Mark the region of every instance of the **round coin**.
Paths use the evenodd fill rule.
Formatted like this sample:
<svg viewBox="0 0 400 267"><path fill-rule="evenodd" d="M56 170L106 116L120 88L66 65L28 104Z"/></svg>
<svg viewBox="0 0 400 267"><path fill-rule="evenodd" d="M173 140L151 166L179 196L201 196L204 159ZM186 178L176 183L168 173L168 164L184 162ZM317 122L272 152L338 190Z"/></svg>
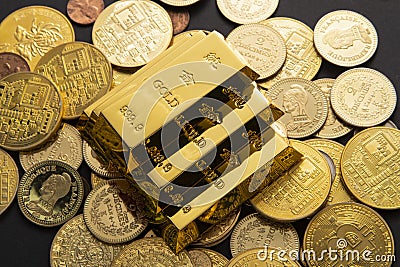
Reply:
<svg viewBox="0 0 400 267"><path fill-rule="evenodd" d="M314 39L315 45L319 53L328 61L339 66L350 67L359 65L370 59L376 51L378 44L378 38L377 33L372 23L365 17L355 12L347 10L338 10L329 13L322 17L317 23L314 30Z"/></svg>
<svg viewBox="0 0 400 267"><path fill-rule="evenodd" d="M391 266L393 257L395 252L394 247L394 240L389 227L382 217L376 212L370 208L360 204L354 203L340 203L325 208L313 217L306 230L303 245L304 250L309 252L311 251L315 253L316 257L305 257L309 267L353 266L380 267ZM376 261L377 257L388 260Z"/></svg>
<svg viewBox="0 0 400 267"><path fill-rule="evenodd" d="M331 91L331 101L332 107L336 114L347 123L359 127L369 127L378 125L389 119L395 109L397 100L395 88L389 79L384 75L376 70L365 68L356 68L343 72L335 81Z"/></svg>
<svg viewBox="0 0 400 267"><path fill-rule="evenodd" d="M121 175L119 171L118 173L117 167L111 162L107 165L102 164L99 160L97 155L86 141L83 141L83 156L85 161L91 170L103 177L110 178L117 178L121 177Z"/></svg>
<svg viewBox="0 0 400 267"><path fill-rule="evenodd" d="M129 241L133 239L143 232L147 226L148 222L143 213L144 203L136 189L125 179L113 179L100 184L90 192L85 202L84 211L84 218L87 226L94 236L103 241L109 243L121 243Z"/></svg>
<svg viewBox="0 0 400 267"><path fill-rule="evenodd" d="M277 82L265 93L270 96L275 104L287 113L279 119L286 125L289 138L302 138L310 136L317 132L323 125L326 120L328 112L328 104L323 92L317 85L310 81L300 78L288 78Z"/></svg>
<svg viewBox="0 0 400 267"><path fill-rule="evenodd" d="M264 79L273 75L283 66L286 58L286 47L283 39L278 32L270 27L260 24L249 24L247 25L241 25L230 32L226 39L247 61L250 67L260 75L259 79Z"/></svg>
<svg viewBox="0 0 400 267"><path fill-rule="evenodd" d="M201 0L159 0L162 2L169 5L174 6L186 6L191 5Z"/></svg>
<svg viewBox="0 0 400 267"><path fill-rule="evenodd" d="M82 114L83 110L108 92L111 86L112 80L112 68L106 57L94 46L87 43L79 42L74 42L63 44L54 48L41 58L37 64L35 71L49 78L57 87L60 91L63 99L64 108L63 119L76 119Z"/></svg>
<svg viewBox="0 0 400 267"><path fill-rule="evenodd" d="M0 52L12 52L21 55L29 64L31 69L33 70L40 58L53 48L63 43L71 42L75 40L75 35L74 30L70 22L62 13L55 9L43 6L29 6L17 10L9 15L1 22L0 29L2 39L0 47Z"/></svg>
<svg viewBox="0 0 400 267"><path fill-rule="evenodd" d="M154 266L177 267L194 267L187 252L186 251L182 251L176 254L169 248L162 238L145 238L133 242L125 247L114 261L111 267L136 266Z"/></svg>
<svg viewBox="0 0 400 267"><path fill-rule="evenodd" d="M99 16L94 25L92 33L93 44L100 49L106 56L112 64L122 67L134 67L141 66L149 62L168 48L172 38L173 32L172 22L167 12L160 6L154 2L142 0L129 0L125 1L117 1L106 8Z"/></svg>
<svg viewBox="0 0 400 267"><path fill-rule="evenodd" d="M364 130L352 138L346 145L341 158L341 169L345 184L351 193L360 201L365 204L376 208L385 209L396 209L400 208L400 190L399 186L400 180L399 174L400 170L398 163L400 159L400 131L396 129L384 127L375 127Z"/></svg>
<svg viewBox="0 0 400 267"><path fill-rule="evenodd" d="M60 126L62 115L62 101L60 93L51 81L42 75L28 72L19 72L7 76L0 81L0 123L1 127L0 134L0 146L10 150L20 151L33 149L41 145L50 139Z"/></svg>
<svg viewBox="0 0 400 267"><path fill-rule="evenodd" d="M188 252L190 259L194 267L213 267L213 264L211 259L206 253L199 249L189 249Z"/></svg>
<svg viewBox="0 0 400 267"><path fill-rule="evenodd" d="M48 160L56 160L64 162L76 169L78 169L81 164L83 160L82 151L82 139L78 130L74 127L66 123L64 123L57 134L57 136L53 142L44 148L37 151L24 152L20 152L19 155L20 162L24 170L27 170L37 163L42 162Z"/></svg>
<svg viewBox="0 0 400 267"><path fill-rule="evenodd" d="M0 150L0 168L1 186L0 211L0 215L9 207L15 197L17 190L18 186L19 176L18 168L12 157L8 153L1 149Z"/></svg>
<svg viewBox="0 0 400 267"><path fill-rule="evenodd" d="M212 263L212 267L225 267L229 261L225 256L215 251L209 249L201 248L199 249L202 251L210 257Z"/></svg>
<svg viewBox="0 0 400 267"><path fill-rule="evenodd" d="M105 182L103 181L107 181L107 179L100 176L93 172L91 174L91 185L93 189L97 187L99 184Z"/></svg>
<svg viewBox="0 0 400 267"><path fill-rule="evenodd" d="M395 128L393 129L398 129L397 125L392 121L391 120L387 120L387 121L381 124L380 126L384 127ZM354 130L354 135L358 134L360 132L366 128L357 128L355 129Z"/></svg>
<svg viewBox="0 0 400 267"><path fill-rule="evenodd" d="M88 229L85 223L82 215L78 215L67 222L59 229L53 240L50 251L50 267L67 266L86 266L109 267L116 256L123 249L124 245L117 245L107 244L100 241L93 236Z"/></svg>
<svg viewBox="0 0 400 267"><path fill-rule="evenodd" d="M187 27L189 23L190 19L190 15L187 9L176 9L168 8L167 11L171 19L173 28L173 34L175 35L180 33L184 31Z"/></svg>
<svg viewBox="0 0 400 267"><path fill-rule="evenodd" d="M25 173L21 179L18 191L18 203L21 210L25 217L34 223L38 225L49 227L60 225L74 217L82 203L84 192L84 187L82 179L77 171L70 166L60 161L45 161L35 165Z"/></svg>
<svg viewBox="0 0 400 267"><path fill-rule="evenodd" d="M6 52L2 52L4 53L0 53L0 79L10 74L19 72L24 71L29 72L30 70L29 66L25 59L19 55L14 53Z"/></svg>
<svg viewBox="0 0 400 267"><path fill-rule="evenodd" d="M104 8L104 0L87 0L83 1L79 0L69 0L67 6L67 13L70 18L75 22L79 24L87 25L95 22L95 21Z"/></svg>
<svg viewBox="0 0 400 267"><path fill-rule="evenodd" d="M315 149L309 145L297 140L289 140L292 147L304 155L303 160L295 166L290 169L287 173L280 177L251 200L253 207L263 215L277 221L287 222L299 220L313 215L325 202L329 194L331 186L331 175L329 167L324 157Z"/></svg>
<svg viewBox="0 0 400 267"><path fill-rule="evenodd" d="M247 1L227 0L217 0L217 4L219 9L224 16L228 19L236 23L240 24L244 24L257 23L268 18L274 13L278 6L280 0L269 0L259 1L251 0Z"/></svg>

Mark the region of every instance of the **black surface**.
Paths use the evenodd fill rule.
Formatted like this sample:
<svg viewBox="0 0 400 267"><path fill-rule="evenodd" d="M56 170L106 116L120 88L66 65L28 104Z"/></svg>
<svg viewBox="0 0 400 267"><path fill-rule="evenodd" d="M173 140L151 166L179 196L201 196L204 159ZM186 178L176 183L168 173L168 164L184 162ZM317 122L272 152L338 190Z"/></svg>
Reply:
<svg viewBox="0 0 400 267"><path fill-rule="evenodd" d="M353 10L362 14L371 20L377 30L379 38L379 44L378 49L374 57L362 66L376 69L387 75L394 84L399 95L400 83L400 52L399 48L400 18L400 0L281 0L278 8L274 16L283 16L290 17L300 20L309 26L313 28L320 17L333 10L344 9ZM34 225L25 218L20 211L16 199L11 206L0 217L0 266L26 267L35 266L49 266L49 252L52 240L59 227L53 228L45 228ZM194 29L217 30L226 36L236 25L223 17L217 8L215 0L203 0L189 7L191 19L188 29ZM2 0L0 8L0 20L4 19L10 12L29 5L46 5L57 9L66 14L67 0L57 0L53 1L43 0ZM400 211L378 211L386 220L392 230L396 243L395 247L400 247ZM347 69L335 66L324 61L316 78L329 77L334 78ZM76 33L76 40L91 42L91 26L79 26L73 23ZM229 238L215 249L230 258L229 245ZM307 219L294 223L302 239L307 224ZM90 181L90 172L87 166L83 163L79 170L83 177ZM392 119L396 124L400 126L400 118L397 107ZM242 217L254 211L244 204ZM397 262L393 263L394 267L400 266L400 253L396 251ZM339 141L344 142L349 139L352 133ZM105 0L106 6L115 1ZM18 154L12 153L16 160ZM23 174L22 167L19 174Z"/></svg>

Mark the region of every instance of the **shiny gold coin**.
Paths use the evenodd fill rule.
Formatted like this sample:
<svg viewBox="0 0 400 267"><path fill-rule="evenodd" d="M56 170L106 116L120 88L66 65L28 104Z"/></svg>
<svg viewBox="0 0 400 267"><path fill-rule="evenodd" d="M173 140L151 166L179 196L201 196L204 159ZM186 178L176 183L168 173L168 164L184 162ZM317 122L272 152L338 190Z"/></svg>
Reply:
<svg viewBox="0 0 400 267"><path fill-rule="evenodd" d="M83 215L79 215L66 222L59 230L53 240L50 251L50 267L69 266L86 266L109 267L114 259L123 248L126 245L117 245L104 243L97 239L91 234L86 225L83 218Z"/></svg>
<svg viewBox="0 0 400 267"><path fill-rule="evenodd" d="M211 259L206 253L199 249L189 249L188 252L190 259L194 267L213 267L213 264Z"/></svg>
<svg viewBox="0 0 400 267"><path fill-rule="evenodd" d="M1 149L0 150L0 175L1 179L0 190L1 188L0 195L0 215L9 207L16 195L18 186L19 176L18 168L12 157L8 153Z"/></svg>
<svg viewBox="0 0 400 267"><path fill-rule="evenodd" d="M325 208L313 217L306 230L303 245L305 251L312 251L316 254L304 254L309 267L353 266L378 267L384 267L391 266L394 256L394 240L389 227L382 217L378 213L366 206L355 203L340 203Z"/></svg>
<svg viewBox="0 0 400 267"><path fill-rule="evenodd" d="M300 78L287 78L276 83L265 93L271 97L275 104L287 113L279 119L286 125L289 138L302 138L310 136L317 132L323 125L326 120L328 112L328 104L323 92L317 85L310 81Z"/></svg>
<svg viewBox="0 0 400 267"><path fill-rule="evenodd" d="M348 202L354 202L355 200L353 196L346 190L341 172L341 159L344 148L344 146L334 141L323 139L311 139L304 142L318 150L324 152L329 155L333 162L335 167L335 174L334 178L328 198L326 205L332 205L337 203Z"/></svg>
<svg viewBox="0 0 400 267"><path fill-rule="evenodd" d="M248 1L222 0L217 0L217 5L222 14L228 19L236 23L240 24L244 24L257 23L268 18L274 13L278 6L280 0L272 0L256 1L252 0Z"/></svg>
<svg viewBox="0 0 400 267"><path fill-rule="evenodd" d="M45 77L39 74L27 72L19 72L6 77L0 81L0 147L16 151L29 150L37 147L49 140L58 129L61 122L63 105L60 93L51 81Z"/></svg>
<svg viewBox="0 0 400 267"><path fill-rule="evenodd" d="M44 148L37 151L20 152L19 156L20 162L25 171L32 167L36 164L48 160L56 160L64 162L76 169L78 169L81 164L83 160L82 149L82 139L78 130L74 127L66 123L64 123L58 132L55 140L48 145Z"/></svg>
<svg viewBox="0 0 400 267"><path fill-rule="evenodd" d="M322 17L317 23L314 30L314 39L315 45L319 53L328 61L339 66L352 67L362 64L371 58L377 49L378 43L378 37L374 26L367 18L355 12L347 10L338 10L329 13Z"/></svg>
<svg viewBox="0 0 400 267"><path fill-rule="evenodd" d="M125 1L117 1L106 8L99 16L94 25L92 33L93 44L100 49L106 56L112 64L122 67L136 67L141 66L149 62L169 47L173 33L173 29L171 20L167 12L160 6L154 2L141 0L129 0Z"/></svg>
<svg viewBox="0 0 400 267"><path fill-rule="evenodd" d="M191 5L201 0L159 0L162 2L169 5L174 6L186 6Z"/></svg>
<svg viewBox="0 0 400 267"><path fill-rule="evenodd" d="M345 184L351 193L361 202L372 207L383 209L396 209L400 208L400 178L399 174L400 170L399 164L400 156L400 130L384 127L375 127L364 130L352 138L347 144L343 152L341 160L341 169Z"/></svg>
<svg viewBox="0 0 400 267"><path fill-rule="evenodd" d="M82 179L78 172L70 166L60 161L45 161L35 165L25 173L21 179L18 191L18 203L21 210L25 217L37 225L49 227L60 225L74 217L81 205L83 200L84 190Z"/></svg>
<svg viewBox="0 0 400 267"><path fill-rule="evenodd" d="M387 120L387 121L383 123L380 125L379 126L392 128L394 129L398 129L397 125L392 121L391 120ZM363 130L365 130L365 128L356 128L355 130L354 128L354 132L353 134L355 135L362 131Z"/></svg>
<svg viewBox="0 0 400 267"><path fill-rule="evenodd" d="M190 260L188 253L184 250L176 255L167 245L162 238L144 238L133 242L125 247L114 261L111 267L136 266L155 266L178 267L195 267Z"/></svg>
<svg viewBox="0 0 400 267"><path fill-rule="evenodd" d="M290 251L295 251L299 252L300 246L299 237L294 227L289 223L284 223L274 222L268 219L262 217L256 212L245 217L235 226L230 239L230 247L232 256L234 257L242 252L251 249L265 246L272 247L289 252Z"/></svg>
<svg viewBox="0 0 400 267"><path fill-rule="evenodd" d="M247 25L241 25L230 32L226 39L247 61L250 67L260 75L259 79L264 79L273 75L283 66L286 58L286 47L283 39L278 32L270 27L260 24L249 24Z"/></svg>
<svg viewBox="0 0 400 267"><path fill-rule="evenodd" d="M101 163L97 155L86 141L83 141L83 149L82 147L83 155L84 159L86 163L92 171L101 176L107 178L120 178L121 176L120 172L118 172L117 167L111 162L110 162L106 165Z"/></svg>
<svg viewBox="0 0 400 267"><path fill-rule="evenodd" d="M333 139L338 138L347 134L353 130L353 127L345 123L339 118L335 114L332 108L330 98L331 100L331 92L335 79L323 78L325 79L321 79L313 81L324 93L327 100L328 106L328 114L325 123L321 129L316 134L317 137L322 138Z"/></svg>
<svg viewBox="0 0 400 267"><path fill-rule="evenodd" d="M253 207L263 215L274 220L285 222L294 221L309 217L315 213L325 202L329 194L331 186L331 176L329 167L323 156L315 149L309 145L297 140L291 140L290 143L295 149L304 155L303 160L297 165L293 167L284 175L280 177L251 200Z"/></svg>
<svg viewBox="0 0 400 267"><path fill-rule="evenodd" d="M1 22L0 31L2 38L0 46L0 52L12 52L20 55L26 59L30 66L30 69L33 70L40 58L53 48L61 44L74 41L75 37L74 29L68 19L59 11L49 7L41 6L31 6L19 9L9 15Z"/></svg>
<svg viewBox="0 0 400 267"><path fill-rule="evenodd" d="M389 79L384 75L376 70L365 68L355 68L342 73L336 80L331 91L331 100L332 108L339 117L349 124L359 127L369 127L378 125L389 119L395 109L397 100L395 88Z"/></svg>
<svg viewBox="0 0 400 267"><path fill-rule="evenodd" d="M100 184L106 181L107 181L107 179L96 174L97 173L92 172L91 175L91 185L93 189L97 187Z"/></svg>
<svg viewBox="0 0 400 267"><path fill-rule="evenodd" d="M260 23L268 26L274 29L282 36L285 41L287 52L286 60L282 68L275 75L268 79L257 81L257 83L263 87L268 89L275 83L280 80L287 78L294 78L296 77L311 80L318 72L322 62L322 58L315 49L313 39L313 30L303 23L295 19L283 17L274 17L261 22Z"/></svg>
<svg viewBox="0 0 400 267"><path fill-rule="evenodd" d="M212 263L212 267L225 267L229 261L225 256L217 252L210 249L200 248L199 249L210 257Z"/></svg>
<svg viewBox="0 0 400 267"><path fill-rule="evenodd" d="M125 179L112 179L104 182L100 184L90 192L85 202L84 211L84 219L91 233L100 240L113 244L126 242L133 239L143 232L147 226L148 222L144 215L144 203L138 191Z"/></svg>
<svg viewBox="0 0 400 267"><path fill-rule="evenodd" d="M63 99L64 109L63 119L75 119L79 117L85 108L89 106L109 91L112 81L112 68L106 57L95 47L89 44L81 42L73 42L71 43L63 44L51 50L42 57L37 64L35 71L49 78L57 87L60 91Z"/></svg>

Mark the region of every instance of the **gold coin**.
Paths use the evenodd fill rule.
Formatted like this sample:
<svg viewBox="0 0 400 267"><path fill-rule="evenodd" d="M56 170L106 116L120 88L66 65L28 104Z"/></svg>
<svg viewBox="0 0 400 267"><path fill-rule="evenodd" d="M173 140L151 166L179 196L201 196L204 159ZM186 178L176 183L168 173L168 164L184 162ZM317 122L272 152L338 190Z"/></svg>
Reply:
<svg viewBox="0 0 400 267"><path fill-rule="evenodd" d="M25 173L21 179L18 191L18 204L25 217L37 225L49 227L60 225L74 217L81 205L83 200L84 191L84 187L82 179L78 172L70 166L62 162L61 161L45 161L35 165Z"/></svg>
<svg viewBox="0 0 400 267"><path fill-rule="evenodd" d="M341 160L341 169L345 184L351 193L360 201L365 204L376 208L385 209L396 209L400 208L400 178L399 174L400 170L398 163L400 159L400 130L384 127L373 127L365 130L356 135L348 142L343 152Z"/></svg>
<svg viewBox="0 0 400 267"><path fill-rule="evenodd" d="M121 67L137 67L146 64L159 55L168 48L172 38L173 32L172 22L167 12L160 6L152 1L136 0L129 0L125 1L118 1L110 5L100 14L94 25L92 33L93 44L100 49L106 56L112 64Z"/></svg>
<svg viewBox="0 0 400 267"><path fill-rule="evenodd" d="M83 141L83 156L86 163L92 171L101 176L107 178L120 178L122 174L118 171L117 166L115 166L111 161L106 165L101 163L97 155L86 141Z"/></svg>
<svg viewBox="0 0 400 267"><path fill-rule="evenodd" d="M394 129L398 129L397 125L392 121L391 120L387 120L387 121L383 123L380 125L379 126L392 128ZM360 132L366 128L357 128L355 129L353 134L355 135L359 133Z"/></svg>
<svg viewBox="0 0 400 267"><path fill-rule="evenodd" d="M213 267L213 264L211 258L204 252L200 249L189 249L188 252L190 259L194 267Z"/></svg>
<svg viewBox="0 0 400 267"><path fill-rule="evenodd" d="M39 60L35 69L36 72L41 74L52 80L60 91L63 99L64 109L63 119L74 119L79 118L85 108L89 106L109 91L112 81L112 68L106 57L95 47L89 44L81 42L73 42L71 43L63 44L51 50Z"/></svg>
<svg viewBox="0 0 400 267"><path fill-rule="evenodd" d="M93 236L88 229L85 223L82 215L78 215L67 222L59 229L53 240L50 251L50 263L51 267L68 266L86 266L109 267L116 256L123 249L124 245L107 244L100 241Z"/></svg>
<svg viewBox="0 0 400 267"><path fill-rule="evenodd" d="M198 248L210 257L212 263L212 267L226 267L226 265L229 261L225 256L217 252L210 249L200 248Z"/></svg>
<svg viewBox="0 0 400 267"><path fill-rule="evenodd" d="M55 140L45 147L37 151L21 152L19 154L20 163L25 171L32 167L36 164L48 160L58 160L66 163L76 169L78 169L81 164L83 160L82 151L82 139L78 130L74 127L66 123L64 123L58 132Z"/></svg>
<svg viewBox="0 0 400 267"><path fill-rule="evenodd" d="M349 67L360 65L370 59L376 51L378 44L378 37L374 26L367 18L355 12L347 10L338 10L329 13L322 17L317 23L314 30L314 40L316 48L323 58L332 63L340 66Z"/></svg>
<svg viewBox="0 0 400 267"><path fill-rule="evenodd" d="M284 175L280 177L251 200L253 207L263 215L267 217L278 221L287 222L299 220L313 215L325 202L329 194L331 186L331 176L329 167L324 157L315 149L309 145L297 140L291 140L290 143L295 149L304 155L303 160L297 165L293 167Z"/></svg>
<svg viewBox="0 0 400 267"><path fill-rule="evenodd" d="M134 266L155 266L178 267L195 267L190 260L188 253L184 250L177 254L172 251L164 241L162 238L144 238L133 242L125 247L114 261L111 267Z"/></svg>
<svg viewBox="0 0 400 267"><path fill-rule="evenodd" d="M338 138L347 134L353 130L353 128L345 123L339 118L335 114L332 108L330 98L331 100L331 93L332 87L336 79L323 78L325 79L321 79L313 81L324 93L327 100L328 106L328 114L325 123L321 129L316 134L317 137L322 138L333 139Z"/></svg>
<svg viewBox="0 0 400 267"><path fill-rule="evenodd" d="M268 18L274 13L278 6L280 0L269 0L257 1L253 0L247 1L223 0L217 0L217 5L222 14L228 19L236 23L240 24L244 24L257 23Z"/></svg>
<svg viewBox="0 0 400 267"><path fill-rule="evenodd" d="M276 83L265 93L270 96L276 105L284 110L287 113L279 119L286 125L289 138L303 138L314 134L321 128L326 120L328 112L328 104L323 92L317 85L310 81L300 78L287 78Z"/></svg>
<svg viewBox="0 0 400 267"><path fill-rule="evenodd" d="M107 179L100 176L93 172L91 174L91 185L93 189L97 187L97 186L105 181L107 181Z"/></svg>
<svg viewBox="0 0 400 267"><path fill-rule="evenodd" d="M331 189L328 198L326 205L332 205L337 203L348 202L354 202L355 200L353 196L346 190L341 172L341 159L344 148L344 146L334 141L323 139L311 139L304 142L319 150L325 152L332 160L334 164L335 168L335 174Z"/></svg>
<svg viewBox="0 0 400 267"><path fill-rule="evenodd" d="M32 149L41 145L50 139L60 126L62 115L62 100L59 92L52 82L45 77L39 74L27 72L19 72L6 77L0 81L0 125L2 125L0 131L0 146L10 150L20 151Z"/></svg>
<svg viewBox="0 0 400 267"><path fill-rule="evenodd" d="M61 44L74 41L75 37L74 29L68 19L59 11L49 7L41 6L29 6L18 10L10 14L1 22L0 31L2 38L0 49L1 52L12 52L20 55L26 59L30 66L30 69L33 70L40 58L53 48Z"/></svg>
<svg viewBox="0 0 400 267"><path fill-rule="evenodd" d="M295 19L283 17L275 17L264 21L260 22L276 30L282 36L285 41L287 52L286 60L282 68L275 75L268 79L262 80L257 82L261 87L269 89L273 84L280 80L287 78L294 78L296 77L311 80L316 75L320 68L322 62L322 58L315 49L313 39L314 34L312 29L305 24Z"/></svg>
<svg viewBox="0 0 400 267"><path fill-rule="evenodd" d="M174 6L186 6L191 5L201 0L159 0L162 2L169 5Z"/></svg>
<svg viewBox="0 0 400 267"><path fill-rule="evenodd" d="M19 176L18 168L12 157L8 153L1 149L0 150L0 175L1 179L0 188L0 215L7 209L12 202L15 197L17 191Z"/></svg>
<svg viewBox="0 0 400 267"><path fill-rule="evenodd" d="M125 179L112 179L104 182L100 184L90 192L85 202L84 211L84 219L91 233L100 240L109 243L115 244L130 241L142 233L147 226L148 222L144 215L144 203L136 189Z"/></svg>
<svg viewBox="0 0 400 267"><path fill-rule="evenodd" d="M283 66L286 58L286 47L283 39L278 32L270 27L260 24L248 24L246 25L241 25L230 32L226 39L247 61L250 67L260 75L259 79L264 79L273 75Z"/></svg>
<svg viewBox="0 0 400 267"><path fill-rule="evenodd" d="M376 70L365 68L356 68L343 72L336 80L331 91L331 100L332 108L339 117L349 124L359 127L369 127L378 125L389 119L395 109L397 100L395 88L389 79L384 75Z"/></svg>
<svg viewBox="0 0 400 267"><path fill-rule="evenodd" d="M304 254L309 267L353 266L380 267L391 266L395 251L394 248L394 240L389 227L382 217L376 212L370 208L358 203L338 203L327 207L314 216L310 222L306 230L303 243L304 250L310 253Z"/></svg>

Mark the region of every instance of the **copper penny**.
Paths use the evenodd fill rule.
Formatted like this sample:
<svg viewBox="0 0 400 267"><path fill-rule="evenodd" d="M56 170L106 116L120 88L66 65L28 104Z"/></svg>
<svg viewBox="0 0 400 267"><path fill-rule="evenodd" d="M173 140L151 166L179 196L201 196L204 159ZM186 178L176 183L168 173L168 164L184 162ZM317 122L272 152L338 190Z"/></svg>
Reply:
<svg viewBox="0 0 400 267"><path fill-rule="evenodd" d="M187 9L174 9L168 8L167 11L171 19L173 27L173 34L175 35L180 33L184 31L187 27L189 23L190 19L190 15Z"/></svg>
<svg viewBox="0 0 400 267"><path fill-rule="evenodd" d="M69 17L75 22L81 24L89 24L94 23L98 16L104 9L104 0L69 0L67 7L67 12Z"/></svg>
<svg viewBox="0 0 400 267"><path fill-rule="evenodd" d="M10 74L22 71L30 71L30 68L28 64L24 58L16 54L8 52L2 52L4 53L0 53L0 79Z"/></svg>

